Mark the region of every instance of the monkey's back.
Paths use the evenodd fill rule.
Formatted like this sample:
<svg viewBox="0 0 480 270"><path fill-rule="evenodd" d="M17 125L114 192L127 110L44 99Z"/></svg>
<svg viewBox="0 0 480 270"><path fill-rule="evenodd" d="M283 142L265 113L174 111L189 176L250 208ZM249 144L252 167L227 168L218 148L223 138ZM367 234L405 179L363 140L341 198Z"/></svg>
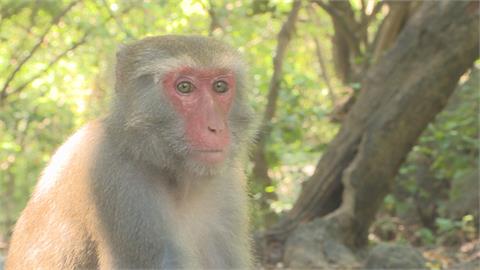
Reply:
<svg viewBox="0 0 480 270"><path fill-rule="evenodd" d="M84 209L87 205L92 205L90 192L86 181L90 181L90 169L92 165L92 158L104 131L99 120L86 125L69 138L57 151L42 174L28 203L17 222L12 237L6 262L6 269L30 269L34 268L57 269L88 268L96 268L97 262L96 247L88 228L93 220L93 209Z"/></svg>

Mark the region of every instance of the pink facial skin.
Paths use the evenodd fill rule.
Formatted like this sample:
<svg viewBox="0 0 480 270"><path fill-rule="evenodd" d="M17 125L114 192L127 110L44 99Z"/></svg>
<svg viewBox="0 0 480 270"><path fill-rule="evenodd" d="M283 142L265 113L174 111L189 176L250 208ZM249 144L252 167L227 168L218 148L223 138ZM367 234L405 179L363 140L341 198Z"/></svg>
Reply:
<svg viewBox="0 0 480 270"><path fill-rule="evenodd" d="M182 67L166 74L162 82L166 95L171 102L176 111L180 114L184 121L186 136L193 151L193 158L207 164L214 164L224 161L226 156L230 142L230 135L228 123L228 116L233 100L235 93L235 78L232 71L224 69L200 69L188 67ZM177 85L183 82L189 82L193 87L189 93L183 93L177 89ZM220 93L214 90L214 84L219 81L227 83L228 89L225 93Z"/></svg>

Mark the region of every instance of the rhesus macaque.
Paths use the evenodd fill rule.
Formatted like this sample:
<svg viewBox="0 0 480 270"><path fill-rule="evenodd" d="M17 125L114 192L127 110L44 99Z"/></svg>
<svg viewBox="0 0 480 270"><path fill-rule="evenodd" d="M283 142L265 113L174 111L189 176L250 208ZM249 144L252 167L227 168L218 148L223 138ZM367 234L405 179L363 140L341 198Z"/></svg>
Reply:
<svg viewBox="0 0 480 270"><path fill-rule="evenodd" d="M251 267L247 214L247 199L242 165L246 155L246 148L252 137L252 112L246 101L246 70L236 51L214 39L196 36L163 36L148 38L124 47L117 53L115 96L110 114L105 118L88 124L75 134L56 152L37 185L30 201L16 224L6 262L7 269L70 269L85 268L116 269L133 268L178 269L243 269Z"/></svg>

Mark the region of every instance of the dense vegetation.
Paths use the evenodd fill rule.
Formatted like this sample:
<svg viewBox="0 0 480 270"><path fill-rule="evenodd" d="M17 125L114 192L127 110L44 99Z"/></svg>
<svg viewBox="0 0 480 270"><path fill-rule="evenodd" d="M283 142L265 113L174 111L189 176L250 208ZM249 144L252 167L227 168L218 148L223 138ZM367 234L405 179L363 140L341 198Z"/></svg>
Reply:
<svg viewBox="0 0 480 270"><path fill-rule="evenodd" d="M229 1L218 0L145 1L82 1L76 0L48 1L0 0L0 253L6 249L12 226L26 203L40 173L54 151L71 133L90 120L106 112L112 87L112 68L115 50L120 44L147 36L173 33L210 35L226 41L239 49L250 64L252 101L258 113L260 126L268 126L263 152L268 170L268 181L250 181L255 229L264 229L276 221L279 214L290 209L295 203L303 181L313 174L318 160L340 128L349 103L356 98L360 90L363 73L388 46L378 52L370 48L382 28L383 22L395 7L384 5L375 0L351 0L352 19L369 24L357 31L364 31L365 42L359 42L359 51L350 55L351 71L339 70L337 21L331 19L333 7L341 11L344 7L322 6L328 1L303 1L295 17L295 30L283 36L278 34L292 16L292 1L268 0ZM440 268L463 258L459 247L452 250L455 256L433 251L440 246L457 247L470 244L478 238L478 173L479 135L478 114L480 105L478 59L475 67L464 74L446 109L427 127L401 167L391 193L386 196L368 237L372 241L406 241L425 248L430 268ZM273 58L285 49L280 70ZM273 83L277 85L277 96L271 97ZM262 113L274 102L272 114ZM261 161L253 159L249 171ZM277 44L286 43L284 49Z"/></svg>

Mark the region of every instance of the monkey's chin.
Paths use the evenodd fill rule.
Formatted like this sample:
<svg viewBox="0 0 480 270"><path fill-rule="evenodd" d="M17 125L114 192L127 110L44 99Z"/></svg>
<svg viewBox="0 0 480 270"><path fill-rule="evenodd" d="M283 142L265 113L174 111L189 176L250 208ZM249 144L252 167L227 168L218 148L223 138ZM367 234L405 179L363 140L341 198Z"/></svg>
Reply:
<svg viewBox="0 0 480 270"><path fill-rule="evenodd" d="M210 166L216 166L222 163L226 160L226 151L222 150L196 150L193 154L193 159L205 165Z"/></svg>
<svg viewBox="0 0 480 270"><path fill-rule="evenodd" d="M213 177L222 173L224 170L227 163L228 155L227 151L192 151L186 161L183 173L187 172L201 177Z"/></svg>

